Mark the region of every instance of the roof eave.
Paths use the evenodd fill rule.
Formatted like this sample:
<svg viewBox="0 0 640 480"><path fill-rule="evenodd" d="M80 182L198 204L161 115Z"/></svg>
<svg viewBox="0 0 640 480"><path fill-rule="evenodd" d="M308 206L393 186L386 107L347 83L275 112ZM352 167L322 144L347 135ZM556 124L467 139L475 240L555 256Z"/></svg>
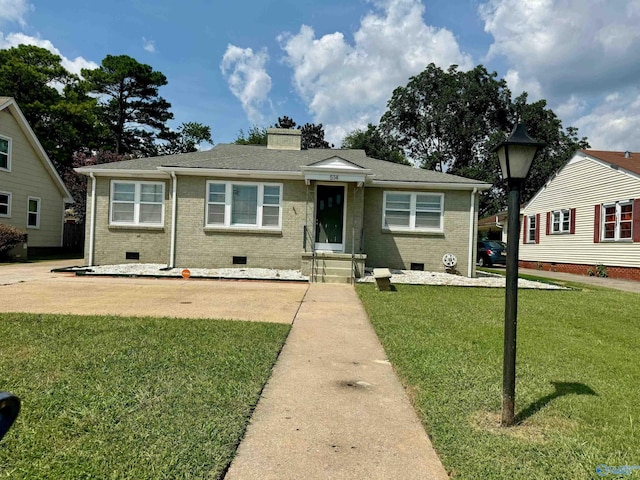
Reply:
<svg viewBox="0 0 640 480"><path fill-rule="evenodd" d="M484 183L465 183L443 182L413 181L399 181L377 180L372 180L370 185L378 187L379 186L403 188L423 188L421 189L429 188L429 189L433 188L443 190L471 190L476 189L479 191L483 191L492 187L492 184Z"/></svg>

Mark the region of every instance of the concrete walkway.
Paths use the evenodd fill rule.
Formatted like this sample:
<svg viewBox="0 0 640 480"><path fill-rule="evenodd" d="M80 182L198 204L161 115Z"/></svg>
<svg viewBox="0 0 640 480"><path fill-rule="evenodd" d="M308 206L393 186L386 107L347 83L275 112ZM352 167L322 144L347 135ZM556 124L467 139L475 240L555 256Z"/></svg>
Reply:
<svg viewBox="0 0 640 480"><path fill-rule="evenodd" d="M294 321L292 330L252 418L237 454L225 478L229 480L265 479L448 479L447 475L433 449L426 433L385 355L384 351L352 286L311 284Z"/></svg>
<svg viewBox="0 0 640 480"><path fill-rule="evenodd" d="M603 278L592 276L580 275L561 272L542 271L533 269L527 269L519 268L519 274L525 274L563 281L568 281L601 287L616 289L629 292L640 293L640 281L625 280L612 278Z"/></svg>

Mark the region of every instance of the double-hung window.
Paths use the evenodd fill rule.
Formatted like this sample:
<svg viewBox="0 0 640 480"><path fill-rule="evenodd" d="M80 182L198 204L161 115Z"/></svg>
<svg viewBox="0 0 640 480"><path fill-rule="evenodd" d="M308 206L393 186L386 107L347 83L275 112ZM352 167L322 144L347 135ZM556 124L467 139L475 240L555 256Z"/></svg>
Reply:
<svg viewBox="0 0 640 480"><path fill-rule="evenodd" d="M128 226L162 226L164 209L164 182L134 181L120 181L112 180L111 185L111 209L110 224Z"/></svg>
<svg viewBox="0 0 640 480"><path fill-rule="evenodd" d="M443 203L444 195L440 193L413 192L395 191L384 192L383 225L383 229L394 230L400 230L434 232L442 232Z"/></svg>
<svg viewBox="0 0 640 480"><path fill-rule="evenodd" d="M566 233L570 232L571 219L570 219L571 211L567 209L552 211L552 233Z"/></svg>
<svg viewBox="0 0 640 480"><path fill-rule="evenodd" d="M273 229L281 229L282 193L282 184L228 182L210 181L207 184L207 196L206 227L227 227Z"/></svg>
<svg viewBox="0 0 640 480"><path fill-rule="evenodd" d="M34 197L28 197L27 225L28 228L40 228L40 219L41 199Z"/></svg>
<svg viewBox="0 0 640 480"><path fill-rule="evenodd" d="M4 137L0 136L0 170L4 170L11 171L11 139Z"/></svg>
<svg viewBox="0 0 640 480"><path fill-rule="evenodd" d="M7 192L0 192L0 217L11 217L11 193Z"/></svg>
<svg viewBox="0 0 640 480"><path fill-rule="evenodd" d="M537 222L537 215L531 215L527 217L527 243L537 243L536 238L536 231L538 227Z"/></svg>
<svg viewBox="0 0 640 480"><path fill-rule="evenodd" d="M621 201L614 204L602 205L601 239L606 240L612 240L616 241L623 240L632 240L633 224L633 201Z"/></svg>

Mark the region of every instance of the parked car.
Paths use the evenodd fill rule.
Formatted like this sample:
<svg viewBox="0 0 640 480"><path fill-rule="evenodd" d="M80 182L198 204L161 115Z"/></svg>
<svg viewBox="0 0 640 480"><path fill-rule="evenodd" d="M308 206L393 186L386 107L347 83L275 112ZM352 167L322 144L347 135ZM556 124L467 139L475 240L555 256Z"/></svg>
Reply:
<svg viewBox="0 0 640 480"><path fill-rule="evenodd" d="M506 265L506 256L507 248L506 243L493 240L484 240L477 243L477 264L480 266L490 266L494 264Z"/></svg>

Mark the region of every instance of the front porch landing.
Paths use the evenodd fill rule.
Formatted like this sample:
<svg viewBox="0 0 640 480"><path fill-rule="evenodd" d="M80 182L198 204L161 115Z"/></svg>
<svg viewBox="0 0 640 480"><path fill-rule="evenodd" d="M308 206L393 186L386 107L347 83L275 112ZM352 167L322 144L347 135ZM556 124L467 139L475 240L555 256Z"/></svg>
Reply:
<svg viewBox="0 0 640 480"><path fill-rule="evenodd" d="M302 253L302 258L301 271L303 275L308 275L311 283L351 283L353 278L359 278L363 276L365 267L366 254L361 254L339 253L316 251L315 253L309 252Z"/></svg>

